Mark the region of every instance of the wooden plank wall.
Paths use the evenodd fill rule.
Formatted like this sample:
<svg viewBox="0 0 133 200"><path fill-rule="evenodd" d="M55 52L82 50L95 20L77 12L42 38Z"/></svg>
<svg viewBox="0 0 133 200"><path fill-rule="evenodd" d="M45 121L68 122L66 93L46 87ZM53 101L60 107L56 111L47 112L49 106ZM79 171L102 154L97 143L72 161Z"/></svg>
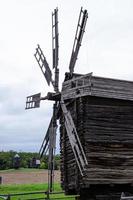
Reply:
<svg viewBox="0 0 133 200"><path fill-rule="evenodd" d="M86 188L90 186L90 184L98 185L103 184L122 184L133 183L133 102L131 101L120 100L108 98L95 97L91 97L83 97L71 102L68 106L68 108L71 112L73 118L82 144L86 154L88 162L88 166L84 177L82 178L79 173L74 158L68 138L65 129L63 116L60 120L61 126L61 163L62 185L66 192L73 191L77 191L81 188Z"/></svg>
<svg viewBox="0 0 133 200"><path fill-rule="evenodd" d="M62 117L60 119L60 142L61 160L61 185L64 190L65 190L66 194L75 194L75 185L77 188L78 180L78 169L75 160L74 155L72 151L71 147L66 131L64 124L64 118L62 114ZM74 120L75 123L76 117L74 110L74 103L70 103L72 104L69 104L69 110L71 110L72 116Z"/></svg>
<svg viewBox="0 0 133 200"><path fill-rule="evenodd" d="M91 76L93 75L87 74L89 75L80 76L67 81L63 83L62 92L64 99L71 99L76 98L82 96L92 96L101 97L118 99L131 100L133 101L133 82L129 81L122 80L112 79L101 77Z"/></svg>

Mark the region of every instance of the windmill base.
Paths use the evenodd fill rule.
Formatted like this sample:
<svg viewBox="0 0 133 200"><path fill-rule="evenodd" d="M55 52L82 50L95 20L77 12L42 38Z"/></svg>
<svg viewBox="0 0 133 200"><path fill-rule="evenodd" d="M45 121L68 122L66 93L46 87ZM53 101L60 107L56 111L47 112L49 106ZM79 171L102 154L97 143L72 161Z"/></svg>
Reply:
<svg viewBox="0 0 133 200"><path fill-rule="evenodd" d="M93 199L98 200L119 200L121 199L121 195L123 191L126 194L128 194L128 196L132 196L133 194L133 186L126 184L128 185L124 184L126 185L100 185L90 186L90 188L81 189L80 194L80 200L95 200Z"/></svg>

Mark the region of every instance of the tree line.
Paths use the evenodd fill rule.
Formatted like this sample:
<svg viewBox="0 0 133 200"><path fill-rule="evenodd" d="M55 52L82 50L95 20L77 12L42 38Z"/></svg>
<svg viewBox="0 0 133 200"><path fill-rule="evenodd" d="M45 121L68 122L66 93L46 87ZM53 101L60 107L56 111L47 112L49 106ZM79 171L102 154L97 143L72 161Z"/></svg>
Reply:
<svg viewBox="0 0 133 200"><path fill-rule="evenodd" d="M24 152L20 152L18 153L15 151L10 151L6 152L2 151L0 153L0 170L4 170L13 169L14 167L14 158L17 153L20 156L20 166L18 167L23 168L36 168L36 165L34 163L35 160L39 160L40 159L38 153ZM40 166L39 164L38 168L43 169L48 169L48 157L46 154L41 161ZM59 169L60 165L60 157L61 156L57 155L55 157L55 170Z"/></svg>

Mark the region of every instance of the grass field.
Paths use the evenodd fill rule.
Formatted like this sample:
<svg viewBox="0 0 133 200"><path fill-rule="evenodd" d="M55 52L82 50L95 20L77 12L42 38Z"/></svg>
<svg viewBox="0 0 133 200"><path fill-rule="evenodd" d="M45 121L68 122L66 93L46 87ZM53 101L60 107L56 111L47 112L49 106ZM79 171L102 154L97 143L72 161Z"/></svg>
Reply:
<svg viewBox="0 0 133 200"><path fill-rule="evenodd" d="M34 192L45 191L43 192L47 191L47 184L26 184L22 185L0 185L0 194L8 195L9 194L14 194L23 193ZM41 198L45 199L46 195L42 194L33 194L35 195L31 194L33 195L24 195L11 197L11 200L21 200L26 199L24 200L32 199L36 199ZM66 199L74 200L75 198L71 196L67 197L64 196L64 194L55 194L53 195L54 194L50 195L50 199L56 199L61 198L59 199L64 199L68 200ZM54 187L54 191L57 192L62 192L60 185L61 184L55 184Z"/></svg>
<svg viewBox="0 0 133 200"><path fill-rule="evenodd" d="M5 173L18 172L33 172L44 171L44 169L28 168L20 168L16 170L16 169L1 170L0 169L0 173Z"/></svg>
<svg viewBox="0 0 133 200"><path fill-rule="evenodd" d="M2 178L2 183L0 186L0 195L9 195L21 193L41 192L45 192L42 194L32 194L11 196L11 199L9 200L31 200L36 199L34 200L40 199L38 198L44 199L46 198L46 194L44 194L47 190L48 189L47 182L47 174L48 174L47 170L33 169L26 169L22 168L18 170L11 169L9 170L0 170L0 175ZM54 192L62 192L59 181L60 179L60 173L57 171L55 171L55 182L59 182L55 184L54 185ZM50 199L59 199L64 200L62 199L70 200L74 200L75 198L71 196L64 197L66 196L62 193L60 194L54 194L50 195ZM0 200L2 199L0 196ZM43 180L40 179L43 178Z"/></svg>

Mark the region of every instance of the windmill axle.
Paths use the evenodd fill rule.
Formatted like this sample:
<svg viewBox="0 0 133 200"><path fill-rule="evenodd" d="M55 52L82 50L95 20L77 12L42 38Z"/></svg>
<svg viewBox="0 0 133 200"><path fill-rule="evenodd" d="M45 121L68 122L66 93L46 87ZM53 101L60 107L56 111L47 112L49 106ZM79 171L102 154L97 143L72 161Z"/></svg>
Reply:
<svg viewBox="0 0 133 200"><path fill-rule="evenodd" d="M60 101L61 97L61 93L60 92L56 93L48 92L47 97L47 100L56 101ZM45 100L46 98L44 99L45 98L41 98L41 100Z"/></svg>

